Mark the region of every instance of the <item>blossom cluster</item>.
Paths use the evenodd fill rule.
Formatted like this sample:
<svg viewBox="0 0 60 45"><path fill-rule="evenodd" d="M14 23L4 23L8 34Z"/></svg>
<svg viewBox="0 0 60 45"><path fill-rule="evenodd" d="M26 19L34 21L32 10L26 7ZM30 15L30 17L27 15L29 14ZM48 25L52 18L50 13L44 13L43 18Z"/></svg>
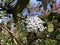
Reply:
<svg viewBox="0 0 60 45"><path fill-rule="evenodd" d="M44 31L44 28L43 23L46 23L39 18L40 17L35 16L31 16L30 18L30 16L26 19L27 27L26 25L26 30L29 32L35 32L35 33Z"/></svg>

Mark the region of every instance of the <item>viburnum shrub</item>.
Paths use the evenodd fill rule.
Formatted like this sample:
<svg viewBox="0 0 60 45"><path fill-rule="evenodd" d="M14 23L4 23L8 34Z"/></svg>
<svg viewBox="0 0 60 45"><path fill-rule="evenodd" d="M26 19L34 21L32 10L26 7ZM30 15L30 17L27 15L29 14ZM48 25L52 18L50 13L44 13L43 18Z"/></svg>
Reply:
<svg viewBox="0 0 60 45"><path fill-rule="evenodd" d="M40 32L44 31L44 26L43 25L44 21L42 21L39 17L35 16L30 16L32 17L27 17L26 22L27 23L26 30L29 32L36 32L36 33L40 31Z"/></svg>

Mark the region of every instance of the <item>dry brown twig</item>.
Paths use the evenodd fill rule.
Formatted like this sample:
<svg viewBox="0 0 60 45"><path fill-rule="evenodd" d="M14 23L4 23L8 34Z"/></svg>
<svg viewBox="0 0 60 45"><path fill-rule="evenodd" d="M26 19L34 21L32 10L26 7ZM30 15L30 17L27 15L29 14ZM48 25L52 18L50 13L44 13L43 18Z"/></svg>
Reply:
<svg viewBox="0 0 60 45"><path fill-rule="evenodd" d="M18 41L17 39L9 29L4 25L0 24L1 26L2 27L8 32L11 37L13 37L13 39L16 45L23 45L23 43Z"/></svg>

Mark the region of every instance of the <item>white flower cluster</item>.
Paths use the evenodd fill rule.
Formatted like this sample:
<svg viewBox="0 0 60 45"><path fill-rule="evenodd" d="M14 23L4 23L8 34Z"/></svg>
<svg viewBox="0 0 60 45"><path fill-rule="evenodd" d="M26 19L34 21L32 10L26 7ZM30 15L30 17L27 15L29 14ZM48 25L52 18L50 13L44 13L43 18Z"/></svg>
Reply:
<svg viewBox="0 0 60 45"><path fill-rule="evenodd" d="M43 25L44 21L42 21L39 17L35 16L30 16L32 17L28 17L26 20L27 26L26 25L26 30L29 32L36 32L40 31L40 32L44 31L44 26Z"/></svg>

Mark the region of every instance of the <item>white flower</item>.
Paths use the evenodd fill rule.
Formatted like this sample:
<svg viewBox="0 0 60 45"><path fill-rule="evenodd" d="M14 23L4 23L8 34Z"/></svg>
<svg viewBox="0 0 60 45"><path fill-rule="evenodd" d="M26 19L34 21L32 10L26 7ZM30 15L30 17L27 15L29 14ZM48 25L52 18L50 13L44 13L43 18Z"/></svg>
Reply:
<svg viewBox="0 0 60 45"><path fill-rule="evenodd" d="M42 21L39 17L35 16L30 16L32 17L28 17L26 20L27 26L26 25L26 30L29 32L38 32L39 29L40 32L44 31L44 26L43 25L44 21Z"/></svg>
<svg viewBox="0 0 60 45"><path fill-rule="evenodd" d="M46 36L49 37L49 35Z"/></svg>
<svg viewBox="0 0 60 45"><path fill-rule="evenodd" d="M38 27L41 32L44 31L44 26L41 24L40 23L40 28Z"/></svg>

